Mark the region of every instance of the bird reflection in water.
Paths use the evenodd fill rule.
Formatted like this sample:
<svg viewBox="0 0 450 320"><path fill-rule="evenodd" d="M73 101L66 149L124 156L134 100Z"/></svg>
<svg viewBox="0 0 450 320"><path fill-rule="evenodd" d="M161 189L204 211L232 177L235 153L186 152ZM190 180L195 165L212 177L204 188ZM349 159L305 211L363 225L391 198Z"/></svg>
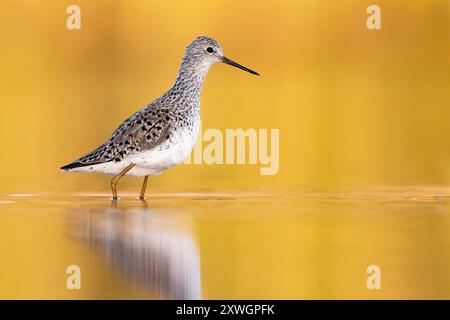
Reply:
<svg viewBox="0 0 450 320"><path fill-rule="evenodd" d="M145 287L158 298L179 299L201 299L200 270L200 260L197 244L189 232L189 222L185 216L155 208L150 208L144 203L143 207L121 207L114 204L109 207L89 207L70 212L71 234L99 247L104 254L107 263L116 271L123 273L127 279Z"/></svg>

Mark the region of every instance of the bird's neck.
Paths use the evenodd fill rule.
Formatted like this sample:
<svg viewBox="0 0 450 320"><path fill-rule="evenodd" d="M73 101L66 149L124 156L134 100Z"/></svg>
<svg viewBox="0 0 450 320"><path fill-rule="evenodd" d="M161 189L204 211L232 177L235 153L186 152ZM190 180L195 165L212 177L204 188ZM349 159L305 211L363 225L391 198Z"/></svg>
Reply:
<svg viewBox="0 0 450 320"><path fill-rule="evenodd" d="M179 70L177 77L173 86L169 91L169 94L171 94L185 100L185 103L194 105L199 104L201 91L203 83L207 73L209 70L210 64L200 64L188 59L183 59L182 63Z"/></svg>

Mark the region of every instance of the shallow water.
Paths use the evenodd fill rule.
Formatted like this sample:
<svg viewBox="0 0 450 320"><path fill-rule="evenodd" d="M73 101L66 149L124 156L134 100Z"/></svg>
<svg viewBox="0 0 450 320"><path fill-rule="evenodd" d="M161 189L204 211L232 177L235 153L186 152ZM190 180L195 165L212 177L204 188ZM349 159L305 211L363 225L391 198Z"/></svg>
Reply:
<svg viewBox="0 0 450 320"><path fill-rule="evenodd" d="M153 299L176 298L200 299L243 298L285 299L340 298L450 298L450 234L450 189L413 188L337 193L292 192L288 193L150 194L147 202L137 201L132 193L122 195L122 199L116 203L111 201L108 194L13 194L0 196L0 298L148 298ZM66 267L77 264L81 270L81 290L67 290L66 285ZM378 265L381 270L381 290L369 290L366 285L368 265Z"/></svg>

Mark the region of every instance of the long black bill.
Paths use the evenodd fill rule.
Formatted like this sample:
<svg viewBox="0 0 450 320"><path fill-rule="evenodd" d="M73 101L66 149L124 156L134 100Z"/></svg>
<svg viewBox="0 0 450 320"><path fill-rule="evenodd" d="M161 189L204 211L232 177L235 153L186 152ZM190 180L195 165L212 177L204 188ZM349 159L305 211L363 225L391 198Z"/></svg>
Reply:
<svg viewBox="0 0 450 320"><path fill-rule="evenodd" d="M230 65L248 72L252 74L260 76L258 75L260 74L256 72L241 65L233 61L232 60L225 57L222 57L222 62Z"/></svg>

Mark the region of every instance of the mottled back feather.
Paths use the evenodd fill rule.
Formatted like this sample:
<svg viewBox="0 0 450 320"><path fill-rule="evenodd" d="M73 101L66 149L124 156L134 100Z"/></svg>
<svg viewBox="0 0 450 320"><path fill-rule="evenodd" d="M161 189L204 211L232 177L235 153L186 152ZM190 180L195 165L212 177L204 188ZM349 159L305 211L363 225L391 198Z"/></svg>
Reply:
<svg viewBox="0 0 450 320"><path fill-rule="evenodd" d="M121 161L127 155L133 152L145 151L154 148L166 140L169 136L171 125L175 117L170 115L168 109L160 109L150 106L142 110L137 112L121 124L113 133L105 143L93 151L73 162L72 167L86 166L114 161Z"/></svg>

